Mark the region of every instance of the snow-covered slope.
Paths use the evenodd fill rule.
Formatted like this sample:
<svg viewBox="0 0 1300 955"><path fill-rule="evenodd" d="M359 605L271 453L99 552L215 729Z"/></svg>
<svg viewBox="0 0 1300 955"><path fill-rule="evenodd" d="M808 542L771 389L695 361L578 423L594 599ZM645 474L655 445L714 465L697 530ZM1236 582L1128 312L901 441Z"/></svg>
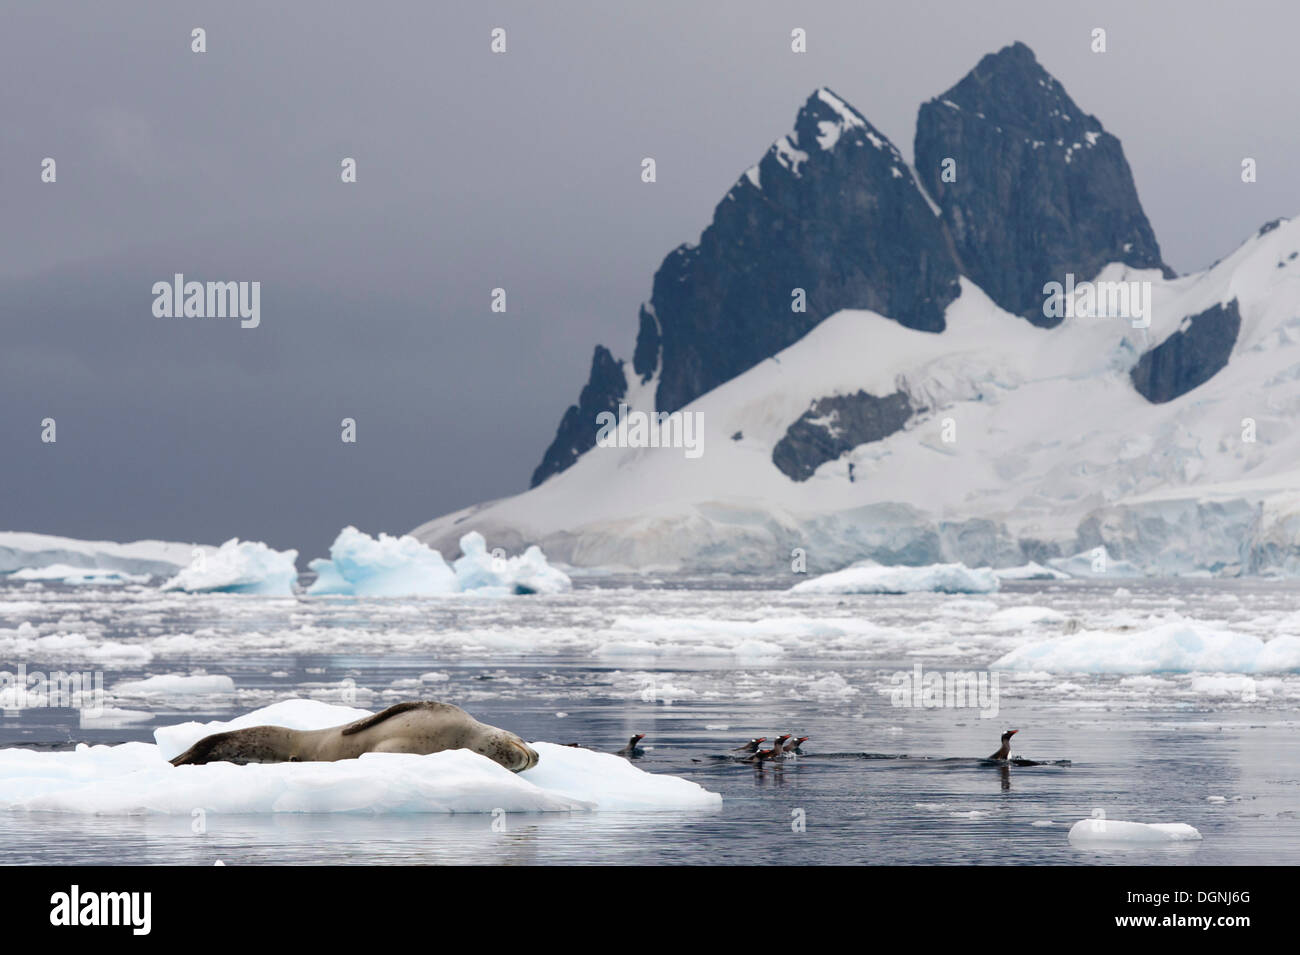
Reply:
<svg viewBox="0 0 1300 955"><path fill-rule="evenodd" d="M1009 567L1105 547L1106 558L1160 573L1300 571L1300 435L1293 426L1300 405L1300 222L1272 223L1207 272L1176 278L1112 263L1095 280L1151 282L1151 328L1120 318L1068 318L1052 329L1039 328L999 308L967 278L948 309L942 334L913 330L872 311L838 311L785 350L698 398L682 410L703 415L703 454L690 459L681 448L596 447L564 471L526 493L438 518L414 530L413 535L448 554L467 530L479 530L493 547L539 543L550 558L574 565L672 569L767 570L788 567L802 547L810 570L833 570L860 559L915 564L961 561L970 566ZM879 398L900 392L914 410L901 429L819 464L806 480L795 480L773 463L774 449L818 402L861 392ZM1136 389L1130 374L1142 355L1188 326L1190 317L1235 301L1241 324L1225 368L1174 399L1155 404ZM834 439L838 426L834 410L811 423Z"/></svg>
<svg viewBox="0 0 1300 955"><path fill-rule="evenodd" d="M43 568L58 564L67 567L118 571L128 574L171 575L194 560L196 548L192 544L155 541L141 541L126 543L86 541L49 535L23 532L0 532L0 574L26 568ZM197 549L211 553L215 548L205 547Z"/></svg>

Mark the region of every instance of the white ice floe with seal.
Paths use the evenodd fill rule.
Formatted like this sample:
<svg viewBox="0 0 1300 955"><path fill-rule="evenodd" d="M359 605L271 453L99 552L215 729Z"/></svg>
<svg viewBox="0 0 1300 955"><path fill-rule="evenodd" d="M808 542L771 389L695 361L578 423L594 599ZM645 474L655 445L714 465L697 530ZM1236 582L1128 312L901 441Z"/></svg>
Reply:
<svg viewBox="0 0 1300 955"><path fill-rule="evenodd" d="M460 749L427 755L368 753L357 759L323 762L236 765L227 763L174 767L167 761L206 734L268 723L306 730L335 726L369 715L369 711L306 700L288 700L222 723L186 723L155 730L155 744L136 742L112 746L79 746L73 751L50 752L16 748L0 749L0 809L108 815L167 814L190 816L196 808L212 813L474 813L560 811L647 811L720 808L722 797L680 777L648 773L617 756L543 742L531 743L542 758L535 768L516 775L480 754Z"/></svg>

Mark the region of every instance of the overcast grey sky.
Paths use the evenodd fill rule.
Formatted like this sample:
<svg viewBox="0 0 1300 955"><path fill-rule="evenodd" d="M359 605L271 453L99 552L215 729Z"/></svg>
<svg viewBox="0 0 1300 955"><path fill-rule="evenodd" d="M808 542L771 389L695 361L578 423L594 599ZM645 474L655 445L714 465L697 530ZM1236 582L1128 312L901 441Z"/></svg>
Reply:
<svg viewBox="0 0 1300 955"><path fill-rule="evenodd" d="M910 155L918 105L955 83L984 54L1021 39L1082 107L1121 139L1167 262L1182 272L1206 267L1270 218L1296 214L1300 161L1296 58L1300 6L1292 2L827 2L653 2L53 3L2 1L0 57L0 527L90 538L220 541L235 534L320 556L343 524L398 533L447 510L524 489L566 406L576 400L597 342L630 359L638 308L665 253L697 237L733 180L790 126L812 89L829 84ZM151 286L177 272L194 279L262 282L262 326L153 318ZM490 289L507 288L508 313L489 312ZM1241 157L1257 158L1259 182L1240 182ZM340 183L342 157L358 159L358 183ZM339 441L341 418L358 420L358 444ZM789 52L794 26L808 30L808 54ZM206 28L208 53L190 53L191 28ZM639 181L643 156L657 159L658 183ZM57 419L57 444L40 443L40 420ZM1089 51L1092 28L1108 30L1108 53ZM506 28L508 53L492 55L489 32ZM57 160L57 184L39 181L45 156Z"/></svg>

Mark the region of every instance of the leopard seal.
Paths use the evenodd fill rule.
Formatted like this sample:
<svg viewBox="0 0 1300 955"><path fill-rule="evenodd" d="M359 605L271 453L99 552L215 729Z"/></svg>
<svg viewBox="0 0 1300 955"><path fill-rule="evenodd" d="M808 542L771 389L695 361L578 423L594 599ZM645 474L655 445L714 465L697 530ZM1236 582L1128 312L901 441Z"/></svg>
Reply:
<svg viewBox="0 0 1300 955"><path fill-rule="evenodd" d="M455 705L431 701L414 701L396 704L376 714L348 724L319 730L295 730L279 726L259 726L217 733L203 738L170 762L175 766L225 762L240 764L309 761L332 761L355 758L370 752L429 754L454 749L468 749L485 756L515 773L536 766L540 755L513 732L479 722Z"/></svg>

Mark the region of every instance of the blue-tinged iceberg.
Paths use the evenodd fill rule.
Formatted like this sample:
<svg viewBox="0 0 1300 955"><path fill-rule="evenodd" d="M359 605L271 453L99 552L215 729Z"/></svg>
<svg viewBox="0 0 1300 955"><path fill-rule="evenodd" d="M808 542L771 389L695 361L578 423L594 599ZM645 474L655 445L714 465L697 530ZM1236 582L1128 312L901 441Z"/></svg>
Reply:
<svg viewBox="0 0 1300 955"><path fill-rule="evenodd" d="M488 552L483 535L471 531L460 539L461 556L449 566L440 552L409 536L395 537L382 533L376 539L352 527L343 528L330 549L330 557L312 560L309 566L318 576L307 592L312 595L394 596L434 596L470 592L488 595L559 593L571 589L570 577L550 564L538 546L529 547L522 555L507 558L503 551Z"/></svg>
<svg viewBox="0 0 1300 955"><path fill-rule="evenodd" d="M242 541L233 537L212 553L202 553L189 565L163 584L161 590L197 593L227 592L275 596L291 596L297 579L297 550L276 551L262 542Z"/></svg>

